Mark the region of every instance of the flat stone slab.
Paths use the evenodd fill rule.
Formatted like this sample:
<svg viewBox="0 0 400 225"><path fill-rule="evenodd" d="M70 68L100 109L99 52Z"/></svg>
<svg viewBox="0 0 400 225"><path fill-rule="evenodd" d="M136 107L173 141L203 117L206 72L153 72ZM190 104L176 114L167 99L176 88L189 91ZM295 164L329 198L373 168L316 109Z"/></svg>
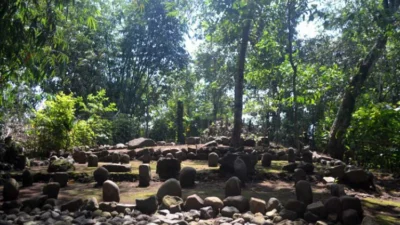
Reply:
<svg viewBox="0 0 400 225"><path fill-rule="evenodd" d="M107 164L102 166L107 169L110 172L131 172L131 166L130 164L126 165L116 164Z"/></svg>

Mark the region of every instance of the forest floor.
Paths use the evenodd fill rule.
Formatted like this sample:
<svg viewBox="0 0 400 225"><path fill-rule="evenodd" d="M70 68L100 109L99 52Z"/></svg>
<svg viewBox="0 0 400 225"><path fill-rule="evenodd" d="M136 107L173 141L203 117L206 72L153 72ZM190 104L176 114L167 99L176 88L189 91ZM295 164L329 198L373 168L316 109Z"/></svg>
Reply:
<svg viewBox="0 0 400 225"><path fill-rule="evenodd" d="M378 223L383 225L396 224L400 224L400 179L395 177L391 174L381 173L375 172L377 189L377 192L361 190L355 190L348 187L345 188L346 193L357 197L362 200L366 214L374 217ZM283 203L296 197L294 190L294 182L286 178L287 174L280 169L288 163L284 161L272 161L272 166L269 168L264 168L257 164L256 168L258 174L262 174L265 179L254 181L250 181L242 191L242 195L249 197L255 197L267 200L271 197L277 198ZM208 167L207 161L193 160L187 160L182 162L182 168L186 166L194 167L197 171L201 179L194 188L188 189L183 189L183 196L184 198L192 194L196 194L203 198L210 196L216 196L224 199L224 183L226 178L220 176L218 172L218 167L212 168ZM162 183L157 179L156 170L156 162L152 161L150 164L152 171L152 175L155 179L151 183L150 187L143 188L138 186L138 182L115 182L119 185L120 191L120 198L122 203L135 204L135 199L144 198L155 194ZM65 202L74 198L79 198L96 197L100 202L102 198L102 191L101 187L96 187L94 182L85 183L81 183L71 180L66 187L61 189L59 195L59 203ZM314 196L314 201L325 199L330 196L327 184L312 175L310 179L312 185ZM34 183L33 187L21 188L20 193L20 198L25 199L36 195L40 193L45 183ZM91 168L81 164L75 164L76 168L76 173L87 173L90 177L96 168ZM138 174L138 167L142 162L134 160L130 162L132 167L132 174ZM35 173L39 172L46 173L47 167L33 167L31 172ZM100 166L107 163L99 163ZM0 187L0 192L2 192L2 187ZM317 166L316 170L321 169Z"/></svg>

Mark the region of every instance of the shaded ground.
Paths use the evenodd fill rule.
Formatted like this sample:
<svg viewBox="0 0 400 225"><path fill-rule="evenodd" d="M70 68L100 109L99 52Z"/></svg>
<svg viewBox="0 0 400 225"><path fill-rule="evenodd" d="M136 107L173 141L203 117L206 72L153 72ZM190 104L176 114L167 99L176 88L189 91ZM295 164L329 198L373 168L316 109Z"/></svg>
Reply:
<svg viewBox="0 0 400 225"><path fill-rule="evenodd" d="M376 218L380 224L384 225L395 224L400 224L400 209L399 186L394 186L400 184L395 179L388 176L381 176L377 174L379 193L371 193L359 190L346 189L346 193L357 196L362 200L366 214L370 215ZM284 203L290 199L296 198L294 191L293 182L280 179L268 179L258 182L252 181L248 183L241 193L248 197L255 197L267 200L271 197L275 197ZM95 187L94 183L78 183L71 180L67 187L61 189L59 196L59 204L77 197L84 198L93 196L101 201L102 197L102 191L101 187ZM148 197L155 194L162 182L151 182L151 186L146 188L138 187L138 181L133 182L117 182L120 188L122 203L135 203L135 199ZM224 182L227 178L217 177L197 183L196 187L191 189L183 189L183 197L193 194L197 194L203 198L210 196L216 196L224 199ZM194 160L182 161L182 168L186 166L194 167L203 176L211 176L218 175L217 171L219 167L209 168L206 161ZM278 178L281 173L281 167L287 164L287 162L281 161L273 161L271 168L263 168L258 164L256 168L259 174L263 174ZM315 201L327 198L329 194L326 184L318 181L312 182ZM37 195L42 189L45 183L35 183L34 186L27 188L22 188L20 192L20 198L23 199ZM83 173L91 175L96 168L89 168L85 165L76 164L76 172ZM130 162L133 174L138 174L137 168L142 162L134 160ZM47 167L34 167L31 171L46 173ZM150 162L153 177L158 177L155 173L156 167L156 162ZM379 186L384 183L390 183L391 181L392 186ZM100 166L107 163L99 163ZM2 186L0 190L2 193Z"/></svg>

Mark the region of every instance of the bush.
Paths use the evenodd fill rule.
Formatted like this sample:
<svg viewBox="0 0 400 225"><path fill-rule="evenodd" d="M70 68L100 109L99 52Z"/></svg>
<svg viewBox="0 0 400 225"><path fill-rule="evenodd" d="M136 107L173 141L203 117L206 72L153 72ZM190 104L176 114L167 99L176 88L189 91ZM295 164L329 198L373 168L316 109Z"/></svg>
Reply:
<svg viewBox="0 0 400 225"><path fill-rule="evenodd" d="M162 118L155 120L153 125L149 133L149 137L154 140L156 141L175 140L176 135L176 131L174 122L170 122L167 120L163 118Z"/></svg>
<svg viewBox="0 0 400 225"><path fill-rule="evenodd" d="M352 123L346 135L346 144L349 150L349 154L354 157L356 161L365 166L371 168L380 168L393 170L400 167L400 108L396 109L393 105L382 103L359 108L353 115Z"/></svg>
<svg viewBox="0 0 400 225"><path fill-rule="evenodd" d="M111 129L112 133L112 139L115 144L118 143L125 143L131 140L136 137L140 137L140 126L138 121L134 118L126 114L118 114L112 121Z"/></svg>

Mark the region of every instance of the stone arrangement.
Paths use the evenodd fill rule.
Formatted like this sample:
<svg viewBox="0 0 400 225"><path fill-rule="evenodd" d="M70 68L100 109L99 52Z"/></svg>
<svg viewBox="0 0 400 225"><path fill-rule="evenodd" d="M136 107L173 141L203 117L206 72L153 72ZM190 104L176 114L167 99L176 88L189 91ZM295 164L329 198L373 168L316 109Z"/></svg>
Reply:
<svg viewBox="0 0 400 225"><path fill-rule="evenodd" d="M153 147L159 145L165 146L170 144L164 143L156 143L150 139L143 138L135 139L126 144L118 144L114 147L118 149L129 149L127 153L108 152L109 147L104 146L94 151L75 150L72 156L51 156L49 160L48 171L52 176L39 195L22 201L18 200L19 192L19 183L13 178L5 179L3 191L3 203L0 210L0 224L21 224L25 225L46 224L83 224L87 225L104 224L152 224L217 224L226 225L230 224L289 225L375 225L373 219L364 215L360 199L346 195L343 185L335 184L330 185L331 196L322 200L315 201L311 184L307 180L307 176L314 173L314 162L326 166L326 175L357 185L373 185L373 175L361 169L348 166L342 162L317 155L306 149L300 152L290 147L287 151L266 150L260 153L252 149L234 149L221 145L227 145L231 142L226 136L210 140L199 149L190 147L180 149L172 147L160 152ZM242 189L255 172L255 167L260 158L262 167L270 167L273 160L284 160L289 163L281 169L292 174L295 191L293 198L283 203L277 198L262 199L242 195ZM131 171L130 160L135 158L143 162L138 169L138 187L148 187L152 181L150 162L157 159L156 172L163 183L155 195L142 199L136 199L135 204L120 204L120 190L117 183L110 179L110 173L123 173ZM221 174L229 174L221 194L225 199L214 196L201 197L195 193L182 199L182 188L193 188L196 184L197 170L191 167L181 168L181 162L187 159L206 159L209 167L220 167ZM102 191L102 203L93 197L72 199L60 205L57 199L61 189L68 186L69 177L67 172L74 169L74 162L96 168L93 173L94 182ZM243 139L244 145L249 147L269 145L268 138L264 137L258 142L251 139ZM33 177L29 169L22 172L22 187L30 187L33 183ZM188 145L199 145L201 138L190 137L185 140ZM99 167L98 163L104 161L111 163Z"/></svg>

